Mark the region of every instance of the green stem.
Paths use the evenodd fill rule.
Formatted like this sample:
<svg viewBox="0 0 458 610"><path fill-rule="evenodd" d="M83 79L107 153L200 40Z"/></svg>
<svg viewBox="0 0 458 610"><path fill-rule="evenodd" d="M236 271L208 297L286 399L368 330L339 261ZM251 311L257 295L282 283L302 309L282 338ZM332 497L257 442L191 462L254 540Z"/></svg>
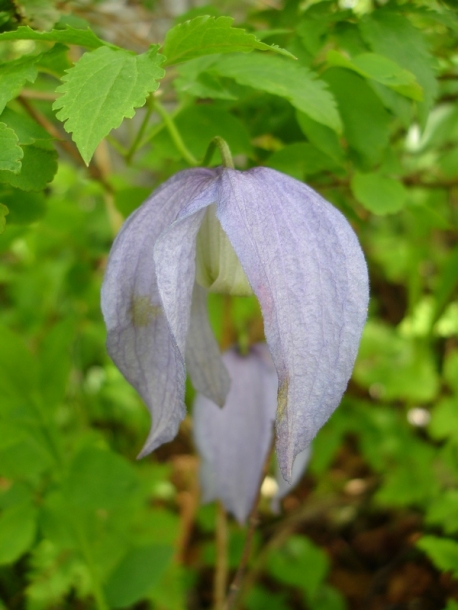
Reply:
<svg viewBox="0 0 458 610"><path fill-rule="evenodd" d="M138 149L140 144L152 113L153 111L153 105L148 99L147 105L147 109L146 111L139 129L134 139L125 156L126 162L129 165L134 155Z"/></svg>
<svg viewBox="0 0 458 610"><path fill-rule="evenodd" d="M154 107L160 115L164 122L177 149L185 160L192 166L197 166L199 163L192 154L186 147L176 126L171 116L167 112L160 102L156 98L154 101Z"/></svg>
<svg viewBox="0 0 458 610"><path fill-rule="evenodd" d="M106 136L106 138L107 142L119 153L123 156L125 157L127 154L127 149L119 142L112 136L110 134Z"/></svg>
<svg viewBox="0 0 458 610"><path fill-rule="evenodd" d="M227 168L235 169L230 149L227 143L224 139L219 136L215 136L212 140L209 145L203 161L202 165L205 166L209 165L213 156L215 149L218 148L221 156L223 166Z"/></svg>

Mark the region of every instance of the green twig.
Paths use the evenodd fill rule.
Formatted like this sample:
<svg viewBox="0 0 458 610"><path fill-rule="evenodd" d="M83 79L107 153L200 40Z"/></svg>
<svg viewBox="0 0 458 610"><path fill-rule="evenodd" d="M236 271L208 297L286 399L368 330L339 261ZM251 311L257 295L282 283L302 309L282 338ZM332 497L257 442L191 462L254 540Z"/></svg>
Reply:
<svg viewBox="0 0 458 610"><path fill-rule="evenodd" d="M190 166L195 166L199 165L199 163L185 145L181 136L171 116L157 99L154 99L154 107L160 115L164 122L177 149Z"/></svg>
<svg viewBox="0 0 458 610"><path fill-rule="evenodd" d="M138 149L143 137L153 110L153 105L150 100L150 97L147 102L147 108L141 124L139 129L134 139L125 156L126 162L129 165L134 155Z"/></svg>

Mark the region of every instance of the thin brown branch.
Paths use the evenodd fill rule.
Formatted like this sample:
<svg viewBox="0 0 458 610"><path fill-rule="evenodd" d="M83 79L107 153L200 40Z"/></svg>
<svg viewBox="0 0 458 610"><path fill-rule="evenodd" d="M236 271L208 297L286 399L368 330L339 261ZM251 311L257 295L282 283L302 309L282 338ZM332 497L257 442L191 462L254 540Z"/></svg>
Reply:
<svg viewBox="0 0 458 610"><path fill-rule="evenodd" d="M55 101L58 96L56 93L49 92L30 89L22 89L21 94L21 98L41 100L50 101Z"/></svg>
<svg viewBox="0 0 458 610"><path fill-rule="evenodd" d="M214 581L214 610L222 610L224 603L226 593L228 573L228 561L227 557L228 545L227 516L226 512L221 502L217 502L217 509L216 534L216 561Z"/></svg>
<svg viewBox="0 0 458 610"><path fill-rule="evenodd" d="M244 547L242 557L233 580L229 589L229 592L222 610L234 610L238 601L239 594L245 577L251 553L254 534L259 521L258 514L258 510L262 483L268 471L271 459L273 447L268 452L265 462L256 496L248 520L248 529Z"/></svg>

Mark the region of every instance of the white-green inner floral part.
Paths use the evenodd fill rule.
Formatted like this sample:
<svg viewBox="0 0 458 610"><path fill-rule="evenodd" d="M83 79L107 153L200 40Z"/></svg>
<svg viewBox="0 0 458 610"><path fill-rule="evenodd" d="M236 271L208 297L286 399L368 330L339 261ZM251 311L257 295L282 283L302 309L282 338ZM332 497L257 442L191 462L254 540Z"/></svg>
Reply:
<svg viewBox="0 0 458 610"><path fill-rule="evenodd" d="M207 209L197 237L196 262L196 282L211 292L228 294L236 296L251 296L253 292L244 271L234 250L216 215L216 204L211 204Z"/></svg>

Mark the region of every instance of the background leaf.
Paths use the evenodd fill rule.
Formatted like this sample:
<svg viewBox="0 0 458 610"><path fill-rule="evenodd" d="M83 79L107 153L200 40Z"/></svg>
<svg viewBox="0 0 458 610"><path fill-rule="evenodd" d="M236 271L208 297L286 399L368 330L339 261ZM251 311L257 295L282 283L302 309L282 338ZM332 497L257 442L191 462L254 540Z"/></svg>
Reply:
<svg viewBox="0 0 458 610"><path fill-rule="evenodd" d="M221 76L233 78L237 83L255 88L288 99L294 107L303 112L319 123L323 124L336 131L341 131L341 121L332 95L323 82L315 74L305 67L293 62L278 57L256 54L246 56L220 57L211 67L211 72L215 72Z"/></svg>
<svg viewBox="0 0 458 610"><path fill-rule="evenodd" d="M4 170L16 173L20 171L21 167L21 160L23 156L23 152L21 148L18 144L19 141L17 136L13 130L7 127L6 123L0 123L0 170Z"/></svg>
<svg viewBox="0 0 458 610"><path fill-rule="evenodd" d="M369 173L364 173L356 172L353 177L351 183L352 190L357 200L364 205L365 208L376 214L386 214L398 212L402 209L406 202L407 196L407 192L401 181L392 178L386 177L377 172Z"/></svg>
<svg viewBox="0 0 458 610"><path fill-rule="evenodd" d="M179 24L169 30L166 36L163 48L163 52L167 59L165 65L178 63L210 54L240 52L248 52L254 49L276 52L291 58L295 58L292 54L285 50L278 47L269 45L259 41L254 34L249 33L242 29L231 27L234 19L230 17L216 17L205 15Z"/></svg>

